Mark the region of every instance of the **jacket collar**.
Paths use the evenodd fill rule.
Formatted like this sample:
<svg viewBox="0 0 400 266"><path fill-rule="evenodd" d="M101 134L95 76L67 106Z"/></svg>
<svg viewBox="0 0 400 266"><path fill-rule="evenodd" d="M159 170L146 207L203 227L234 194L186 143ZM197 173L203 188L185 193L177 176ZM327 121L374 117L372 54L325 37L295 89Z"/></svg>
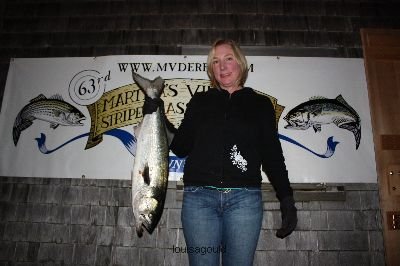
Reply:
<svg viewBox="0 0 400 266"><path fill-rule="evenodd" d="M231 97L243 95L248 94L253 92L253 90L249 87L243 87L242 89L235 91L231 94L227 91L218 87L212 90L216 91L215 92L221 95L223 95L227 97Z"/></svg>

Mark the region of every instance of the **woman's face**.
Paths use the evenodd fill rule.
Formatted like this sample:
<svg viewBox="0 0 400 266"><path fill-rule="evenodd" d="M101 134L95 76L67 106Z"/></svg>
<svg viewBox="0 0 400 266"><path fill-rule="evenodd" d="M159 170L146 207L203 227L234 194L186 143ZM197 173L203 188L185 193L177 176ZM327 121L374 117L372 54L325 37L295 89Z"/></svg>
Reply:
<svg viewBox="0 0 400 266"><path fill-rule="evenodd" d="M231 93L241 88L239 85L240 81L240 76L241 72L240 67L234 55L232 48L227 44L223 44L215 47L215 51L214 56L212 62L212 68L215 78L219 84L221 88L226 90Z"/></svg>

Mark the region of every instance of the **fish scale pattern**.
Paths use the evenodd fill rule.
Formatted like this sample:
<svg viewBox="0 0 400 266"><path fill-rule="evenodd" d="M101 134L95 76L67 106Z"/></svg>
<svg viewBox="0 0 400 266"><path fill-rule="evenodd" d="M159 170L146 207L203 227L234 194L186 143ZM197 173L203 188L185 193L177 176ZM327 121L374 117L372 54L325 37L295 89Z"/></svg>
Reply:
<svg viewBox="0 0 400 266"><path fill-rule="evenodd" d="M399 5L396 1L368 0L319 1L275 0L270 1L250 0L163 1L159 0L83 0L79 1L57 0L5 0L0 2L0 102L3 94L10 60L16 57L63 57L135 54L178 55L184 52L186 46L208 46L215 38L223 36L238 40L242 46L256 46L273 48L269 55L310 56L356 58L362 58L360 29L365 27L382 28L400 28L398 16ZM139 239L134 236L129 180L95 180L0 177L0 265L188 265L186 254L180 252L185 245L180 221L181 195L175 184L169 184L165 208L159 225L153 234ZM273 237L280 221L279 205L270 191L265 196L263 226L255 257L255 265L295 265L384 265L382 221L379 209L379 198L376 184L344 184L346 196L344 200L298 199L299 227L289 238L282 240Z"/></svg>

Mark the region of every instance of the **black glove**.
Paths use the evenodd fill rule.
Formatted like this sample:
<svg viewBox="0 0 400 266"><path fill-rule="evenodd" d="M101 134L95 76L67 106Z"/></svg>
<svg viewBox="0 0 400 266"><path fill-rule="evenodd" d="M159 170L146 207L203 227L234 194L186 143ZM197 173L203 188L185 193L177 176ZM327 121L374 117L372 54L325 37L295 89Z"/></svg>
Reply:
<svg viewBox="0 0 400 266"><path fill-rule="evenodd" d="M177 130L174 125L170 122L166 116L165 117L165 123L167 131L173 134L176 134Z"/></svg>
<svg viewBox="0 0 400 266"><path fill-rule="evenodd" d="M276 235L277 237L282 239L291 234L294 230L297 224L297 208L295 207L295 203L293 198L292 196L288 196L280 201L280 207L282 220L282 224L281 228L277 230Z"/></svg>
<svg viewBox="0 0 400 266"><path fill-rule="evenodd" d="M154 112L159 108L161 108L161 114L164 116L165 124L167 131L168 145L171 144L173 138L177 130L171 122L169 121L164 112L164 104L163 100L159 98L155 99L145 96L145 100L143 106L143 115L150 114Z"/></svg>
<svg viewBox="0 0 400 266"><path fill-rule="evenodd" d="M143 115L150 114L156 111L159 107L164 108L164 103L162 99L158 98L154 99L147 96L145 96L145 100L143 106Z"/></svg>

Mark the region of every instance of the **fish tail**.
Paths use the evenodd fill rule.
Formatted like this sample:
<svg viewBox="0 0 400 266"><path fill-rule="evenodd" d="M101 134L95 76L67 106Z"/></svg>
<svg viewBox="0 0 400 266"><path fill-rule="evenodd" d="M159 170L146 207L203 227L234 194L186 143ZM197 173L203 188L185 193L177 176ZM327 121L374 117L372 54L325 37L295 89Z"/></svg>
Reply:
<svg viewBox="0 0 400 266"><path fill-rule="evenodd" d="M351 122L340 125L339 128L345 129L351 131L354 135L356 143L356 148L357 150L360 144L361 136L361 125L359 121L356 122Z"/></svg>
<svg viewBox="0 0 400 266"><path fill-rule="evenodd" d="M360 144L361 136L361 126L359 122L351 122L353 123L348 123L346 127L345 128L351 131L354 135L356 143L356 148L357 150Z"/></svg>
<svg viewBox="0 0 400 266"><path fill-rule="evenodd" d="M21 132L17 127L13 127L13 141L15 146L17 145Z"/></svg>
<svg viewBox="0 0 400 266"><path fill-rule="evenodd" d="M132 75L133 79L138 85L145 95L151 98L160 98L162 92L164 87L164 80L160 77L155 78L154 80L150 80L141 76L133 71L132 70ZM149 88L153 88L153 87L157 89L155 93L152 89Z"/></svg>
<svg viewBox="0 0 400 266"><path fill-rule="evenodd" d="M355 127L353 132L355 137L356 143L356 148L357 150L360 144L361 136L361 126L359 122L357 124L356 122L356 127Z"/></svg>
<svg viewBox="0 0 400 266"><path fill-rule="evenodd" d="M356 148L357 150L360 144L361 136L361 127L360 123L357 122L347 123L346 129L350 130L354 135L356 143Z"/></svg>
<svg viewBox="0 0 400 266"><path fill-rule="evenodd" d="M13 135L13 141L15 146L17 145L21 132L21 130L19 130L19 126L21 123L21 117L20 113L19 113L16 118L14 123L12 135Z"/></svg>
<svg viewBox="0 0 400 266"><path fill-rule="evenodd" d="M21 111L17 116L14 123L12 135L13 135L13 141L15 146L16 146L20 137L22 131L32 125L32 121L27 119L23 119L21 116Z"/></svg>

